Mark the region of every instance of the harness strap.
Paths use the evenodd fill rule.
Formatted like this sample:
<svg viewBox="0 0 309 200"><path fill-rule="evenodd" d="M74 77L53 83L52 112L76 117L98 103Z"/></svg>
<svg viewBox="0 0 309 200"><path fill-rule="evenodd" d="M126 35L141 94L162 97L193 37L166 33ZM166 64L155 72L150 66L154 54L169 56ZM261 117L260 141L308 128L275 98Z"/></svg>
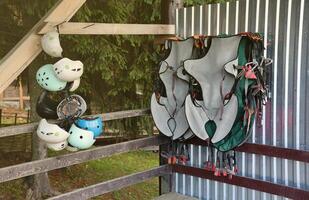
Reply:
<svg viewBox="0 0 309 200"><path fill-rule="evenodd" d="M221 98L220 107L220 118L218 119L222 120L222 118L224 110L224 102L225 98L223 94L223 83L225 79L225 75L223 75L222 81L220 83L220 94Z"/></svg>

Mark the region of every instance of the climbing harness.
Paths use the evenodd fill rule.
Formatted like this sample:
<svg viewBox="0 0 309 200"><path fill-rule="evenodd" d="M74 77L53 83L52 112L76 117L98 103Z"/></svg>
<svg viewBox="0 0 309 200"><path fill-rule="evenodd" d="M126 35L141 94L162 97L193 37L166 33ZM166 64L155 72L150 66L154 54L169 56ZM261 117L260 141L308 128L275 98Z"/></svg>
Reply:
<svg viewBox="0 0 309 200"><path fill-rule="evenodd" d="M160 86L152 98L162 106L165 107L165 111L170 119L166 123L173 127L168 131L173 132L178 124L173 117L177 112L178 107L184 106L186 118L189 126L188 137L191 133L203 140L208 139L208 157L205 163L205 169L213 172L215 176L224 176L230 178L237 173L237 157L234 149L244 143L250 136L251 130L255 119L258 125L262 115L262 106L265 105L268 95L268 69L272 61L263 57L263 38L260 34L250 33L241 33L237 35L227 36L194 36L194 46L199 47L202 53L200 57L183 60L181 64L181 70L172 70L173 76L170 88L174 89L174 77L186 80L189 84L188 94L183 105L177 103L177 92L170 95L174 101L176 106L170 109L166 103L167 91L166 82L159 81ZM174 163L186 164L186 158L190 157L184 146L184 137L178 137L180 143L176 141L171 143L170 153L162 152L162 157L170 158L169 163L176 164ZM165 66L164 70L160 71L160 75L173 68L164 59ZM154 118L156 126L161 125ZM163 111L158 109L160 111L162 116ZM168 41L164 46L168 46ZM170 137L174 134L166 135Z"/></svg>

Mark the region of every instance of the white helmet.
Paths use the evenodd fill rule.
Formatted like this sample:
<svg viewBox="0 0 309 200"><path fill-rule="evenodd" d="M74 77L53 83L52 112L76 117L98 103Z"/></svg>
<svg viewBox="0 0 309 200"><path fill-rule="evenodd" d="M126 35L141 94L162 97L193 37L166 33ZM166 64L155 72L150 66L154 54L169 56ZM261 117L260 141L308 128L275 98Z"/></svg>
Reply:
<svg viewBox="0 0 309 200"><path fill-rule="evenodd" d="M40 120L39 125L37 130L37 134L39 138L47 143L54 143L54 144L58 143L62 143L69 137L69 133L66 131L62 129L57 125L48 123L45 118Z"/></svg>
<svg viewBox="0 0 309 200"><path fill-rule="evenodd" d="M67 58L64 58L55 63L53 67L56 75L59 79L64 81L71 82L81 77L83 73L83 63L80 61L73 61Z"/></svg>
<svg viewBox="0 0 309 200"><path fill-rule="evenodd" d="M74 91L79 87L80 83L80 78L75 80L74 81L69 83L69 91L72 92Z"/></svg>
<svg viewBox="0 0 309 200"><path fill-rule="evenodd" d="M55 151L60 151L64 149L68 146L68 144L67 140L62 141L64 142L56 143L46 143L47 147L52 150Z"/></svg>
<svg viewBox="0 0 309 200"><path fill-rule="evenodd" d="M49 55L53 57L62 57L62 52L63 50L60 44L59 35L59 33L55 31L53 31L46 33L41 39L41 44L44 51L45 52Z"/></svg>

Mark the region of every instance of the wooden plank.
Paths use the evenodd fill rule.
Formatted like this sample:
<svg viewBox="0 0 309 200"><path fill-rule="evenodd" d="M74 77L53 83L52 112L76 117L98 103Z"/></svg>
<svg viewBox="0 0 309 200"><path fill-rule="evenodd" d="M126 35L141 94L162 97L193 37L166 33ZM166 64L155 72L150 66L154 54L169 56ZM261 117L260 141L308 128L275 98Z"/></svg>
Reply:
<svg viewBox="0 0 309 200"><path fill-rule="evenodd" d="M148 115L150 114L150 109L138 109L134 110L122 111L108 113L97 115L94 116L101 116L103 119L103 121L109 121L118 119L122 119L127 118L136 117Z"/></svg>
<svg viewBox="0 0 309 200"><path fill-rule="evenodd" d="M41 36L37 34L38 29L39 31L44 26L46 26L46 20L53 21L68 21L75 13L85 2L87 0L59 0L56 4L21 40L17 44L0 62L0 93L4 91L22 72L39 54L42 50L40 42Z"/></svg>
<svg viewBox="0 0 309 200"><path fill-rule="evenodd" d="M96 116L102 116L103 120L104 121L108 121L127 118L134 117L149 115L150 111L149 109L139 109L137 110L122 111L116 112L106 113L98 115L93 115ZM23 125L11 126L0 128L0 138L3 137L12 136L26 133L30 133L34 132L38 125L38 122L34 122L34 123L25 124ZM53 121L51 122L57 123L57 121Z"/></svg>
<svg viewBox="0 0 309 200"><path fill-rule="evenodd" d="M105 23L88 23L70 22L59 25L59 30L60 34L70 34L103 35L175 35L175 25L159 24L127 24ZM44 34L53 29L52 23L50 26L45 26L41 31L40 29L39 34Z"/></svg>
<svg viewBox="0 0 309 200"><path fill-rule="evenodd" d="M69 21L74 15L82 6L86 1L87 0L73 0L75 1L69 0L62 0L61 4L58 9L55 10L47 16L44 20L44 22L49 23L61 23Z"/></svg>
<svg viewBox="0 0 309 200"><path fill-rule="evenodd" d="M28 176L45 172L78 164L88 161L110 156L113 155L131 151L139 149L144 147L163 144L169 141L166 137L158 136L146 137L148 138L139 139L121 143L104 146L77 152L45 159L28 162L12 166L5 167L0 169L0 183Z"/></svg>
<svg viewBox="0 0 309 200"><path fill-rule="evenodd" d="M51 200L71 200L78 199L80 200L89 199L89 198L104 194L124 188L138 183L143 182L149 179L167 174L171 173L171 169L169 165L164 165L152 169L137 173L136 173L118 178L101 183L82 188L75 190L74 191L57 196L48 199Z"/></svg>
<svg viewBox="0 0 309 200"><path fill-rule="evenodd" d="M258 144L248 143L244 143L242 146L235 148L235 151L261 155L280 158L309 163L309 151L293 149L274 146L268 145ZM185 141L185 143L190 144L205 146L208 146L209 144L208 142L195 137L189 140Z"/></svg>
<svg viewBox="0 0 309 200"><path fill-rule="evenodd" d="M231 180L226 177L220 176L222 177L217 177L213 175L213 172L200 168L192 167L181 165L174 165L173 168L173 172L190 175L195 177L199 177L205 179L213 180L215 181L229 184L247 188L280 196L285 197L292 199L309 199L309 191L291 187L273 183L271 182L240 176L234 176Z"/></svg>
<svg viewBox="0 0 309 200"><path fill-rule="evenodd" d="M19 101L20 99L20 97L3 97L2 100L5 101ZM21 98L25 101L29 101L30 100L30 96L24 96Z"/></svg>
<svg viewBox="0 0 309 200"><path fill-rule="evenodd" d="M161 176L159 179L159 195L160 195L174 191L175 191L175 184L173 184L173 174L168 174L170 175ZM161 153L164 152L168 152L169 150L169 144L164 144L159 146L159 155L163 154ZM160 165L163 165L168 164L167 159L161 156L160 155L159 160Z"/></svg>
<svg viewBox="0 0 309 200"><path fill-rule="evenodd" d="M268 145L263 145L250 143L246 143L241 146L237 148L236 147L236 151L262 155L287 159L292 160L309 163L309 151L293 149Z"/></svg>

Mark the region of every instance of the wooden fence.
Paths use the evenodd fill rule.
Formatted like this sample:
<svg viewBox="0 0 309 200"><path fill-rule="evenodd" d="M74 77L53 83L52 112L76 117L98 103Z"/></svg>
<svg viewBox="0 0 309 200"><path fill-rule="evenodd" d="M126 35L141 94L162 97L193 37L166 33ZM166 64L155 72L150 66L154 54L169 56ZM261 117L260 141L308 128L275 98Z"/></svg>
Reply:
<svg viewBox="0 0 309 200"><path fill-rule="evenodd" d="M93 160L131 151L150 146L159 146L168 143L167 137L159 136L150 136L152 137L143 138L106 146L93 148L83 151L76 152L64 155L57 156L35 161L27 162L16 165L0 168L0 183L25 177L33 175L82 163ZM167 174L171 174L171 167L163 164L162 166L130 175L118 178L105 182L83 188L51 198L52 199L76 199L77 197L80 199L85 199L103 194L109 192L156 177L162 176ZM28 124L0 128L0 137L4 137L35 132L38 123L32 123ZM144 116L149 114L149 109L142 109L136 110L115 112L102 114L99 116L102 116L104 121L108 121L133 117Z"/></svg>
<svg viewBox="0 0 309 200"><path fill-rule="evenodd" d="M176 186L172 182L171 176L173 172L185 174L197 177L249 188L282 196L295 199L309 199L309 191L281 185L269 182L240 176L235 176L232 181L225 178L220 178L214 177L212 173L208 172L203 169L192 166L187 166L178 164L173 166L169 166L161 160L161 166L148 170L130 175L118 178L83 188L78 189L52 198L50 199L77 199L75 198L84 199L100 195L126 187L152 178L165 176L170 178L165 179L165 183L159 185L166 188L160 188L160 191L171 191ZM6 167L0 169L0 183L62 168L113 155L131 151L150 146L165 146L169 141L165 136L151 136L150 137L109 145L72 153L24 163ZM309 163L309 152L305 151L276 147L265 145L245 143L241 148L235 149L240 152L244 152L295 160ZM106 121L135 117L144 116L149 114L149 109L141 109L139 110L132 110L101 114L105 122ZM35 132L38 123L33 123L29 124L0 128L0 137L4 137L9 136ZM188 144L206 146L207 142L195 138L187 141Z"/></svg>

